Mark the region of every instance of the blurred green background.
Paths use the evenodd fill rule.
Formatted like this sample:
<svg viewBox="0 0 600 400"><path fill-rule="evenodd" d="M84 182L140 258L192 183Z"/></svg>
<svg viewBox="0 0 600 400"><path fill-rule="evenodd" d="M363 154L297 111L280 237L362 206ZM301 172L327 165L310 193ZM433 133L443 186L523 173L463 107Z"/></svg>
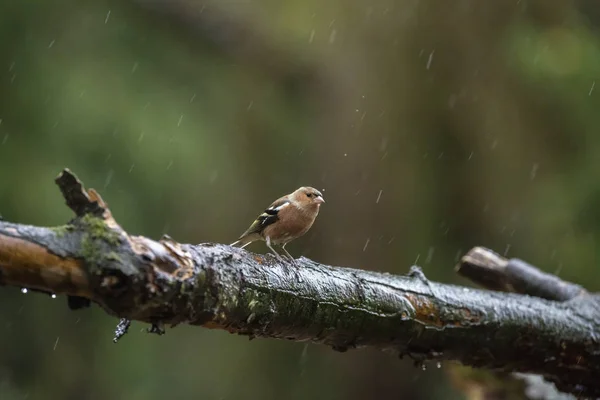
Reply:
<svg viewBox="0 0 600 400"><path fill-rule="evenodd" d="M483 245L595 290L600 289L597 254L600 219L600 10L594 1L362 0L268 0L244 1L142 0L118 1L90 0L5 0L0 3L0 214L9 221L48 226L64 223L72 217L53 181L62 168L70 167L88 187L97 188L127 231L156 238L165 233L184 243L232 242L270 201L304 184L322 189L327 202L310 233L288 246L291 252L323 263L404 274L415 261L431 279L469 285L452 271L457 259L473 246ZM341 354L318 345L237 337L224 332L180 326L161 337L140 332L147 327L137 323L117 346L111 340L116 320L96 308L71 313L63 297L53 300L41 294L21 294L17 288L0 288L0 399L255 399L464 399L445 373L450 364L424 371L403 360L368 349ZM254 244L249 250L265 253L265 246Z"/></svg>

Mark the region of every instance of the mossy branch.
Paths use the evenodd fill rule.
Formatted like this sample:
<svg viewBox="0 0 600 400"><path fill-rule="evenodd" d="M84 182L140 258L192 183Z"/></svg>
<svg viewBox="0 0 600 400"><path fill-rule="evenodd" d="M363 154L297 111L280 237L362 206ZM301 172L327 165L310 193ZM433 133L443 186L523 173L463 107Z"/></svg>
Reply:
<svg viewBox="0 0 600 400"><path fill-rule="evenodd" d="M279 264L273 257L253 254L241 249L219 244L184 245L164 236L160 241L127 234L115 221L105 203L93 189L86 191L74 175L65 169L56 181L76 217L65 226L57 228L36 227L0 221L0 283L71 296L70 305L83 305L73 299L92 300L113 316L152 323L159 333L163 324L174 325L185 323L256 337L306 340L327 345L338 351L363 347L373 347L411 358L417 362L455 360L467 365L507 372L536 373L555 383L559 389L581 396L600 396L600 298L578 287L541 273L529 265L516 275L506 268L511 262L486 249L476 248L464 257L459 268L473 277L485 275L485 279L475 279L496 290L514 290L528 295L479 290L429 281L418 267L412 267L407 275L400 276L322 265L305 258L297 259L299 266ZM564 289L556 299L549 300L553 285ZM129 324L124 320L119 329L125 333Z"/></svg>

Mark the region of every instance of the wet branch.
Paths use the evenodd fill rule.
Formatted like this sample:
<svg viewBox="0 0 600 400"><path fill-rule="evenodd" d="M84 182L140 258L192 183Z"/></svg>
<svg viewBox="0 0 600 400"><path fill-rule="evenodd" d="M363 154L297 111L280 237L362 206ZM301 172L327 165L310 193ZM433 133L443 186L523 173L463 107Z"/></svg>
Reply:
<svg viewBox="0 0 600 400"><path fill-rule="evenodd" d="M105 203L93 189L86 191L74 175L66 169L56 180L68 205L77 216L66 225L55 228L30 226L0 221L0 284L30 288L93 301L110 314L124 319L119 329L126 333L129 319L151 323L155 330L162 333L162 326L185 323L224 330L253 337L306 340L327 345L338 351L369 346L422 362L430 360L455 360L467 365L507 372L536 373L555 383L560 390L582 396L600 396L600 299L577 286L547 275L524 263L505 259L486 249L475 248L464 257L459 268L460 273L495 290L514 291L531 295L479 290L430 282L416 266L407 275L401 276L323 265L304 258L298 260L300 267L279 264L274 258L219 244L185 245L166 237L158 241L127 234L115 221Z"/></svg>

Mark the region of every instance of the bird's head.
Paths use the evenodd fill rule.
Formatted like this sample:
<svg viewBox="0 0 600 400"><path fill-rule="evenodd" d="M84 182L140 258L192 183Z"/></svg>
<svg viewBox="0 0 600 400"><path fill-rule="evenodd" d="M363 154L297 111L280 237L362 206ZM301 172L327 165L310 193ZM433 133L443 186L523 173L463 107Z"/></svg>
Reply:
<svg viewBox="0 0 600 400"><path fill-rule="evenodd" d="M325 202L322 195L320 191L311 187L301 187L293 192L290 196L294 202L304 207L314 208L318 209L321 204Z"/></svg>

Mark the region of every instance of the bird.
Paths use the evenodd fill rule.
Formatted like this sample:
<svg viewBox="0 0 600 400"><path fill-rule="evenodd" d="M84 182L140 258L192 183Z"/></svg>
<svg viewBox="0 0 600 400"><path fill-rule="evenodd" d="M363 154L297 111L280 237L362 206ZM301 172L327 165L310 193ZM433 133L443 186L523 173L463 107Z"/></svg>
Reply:
<svg viewBox="0 0 600 400"><path fill-rule="evenodd" d="M243 248L253 242L260 240L265 241L267 247L280 261L284 261L280 254L272 246L279 245L287 257L295 264L295 259L284 247L289 243L307 233L312 226L319 212L321 204L325 203L322 193L313 187L303 186L292 192L276 200L261 213L244 233L231 245Z"/></svg>

